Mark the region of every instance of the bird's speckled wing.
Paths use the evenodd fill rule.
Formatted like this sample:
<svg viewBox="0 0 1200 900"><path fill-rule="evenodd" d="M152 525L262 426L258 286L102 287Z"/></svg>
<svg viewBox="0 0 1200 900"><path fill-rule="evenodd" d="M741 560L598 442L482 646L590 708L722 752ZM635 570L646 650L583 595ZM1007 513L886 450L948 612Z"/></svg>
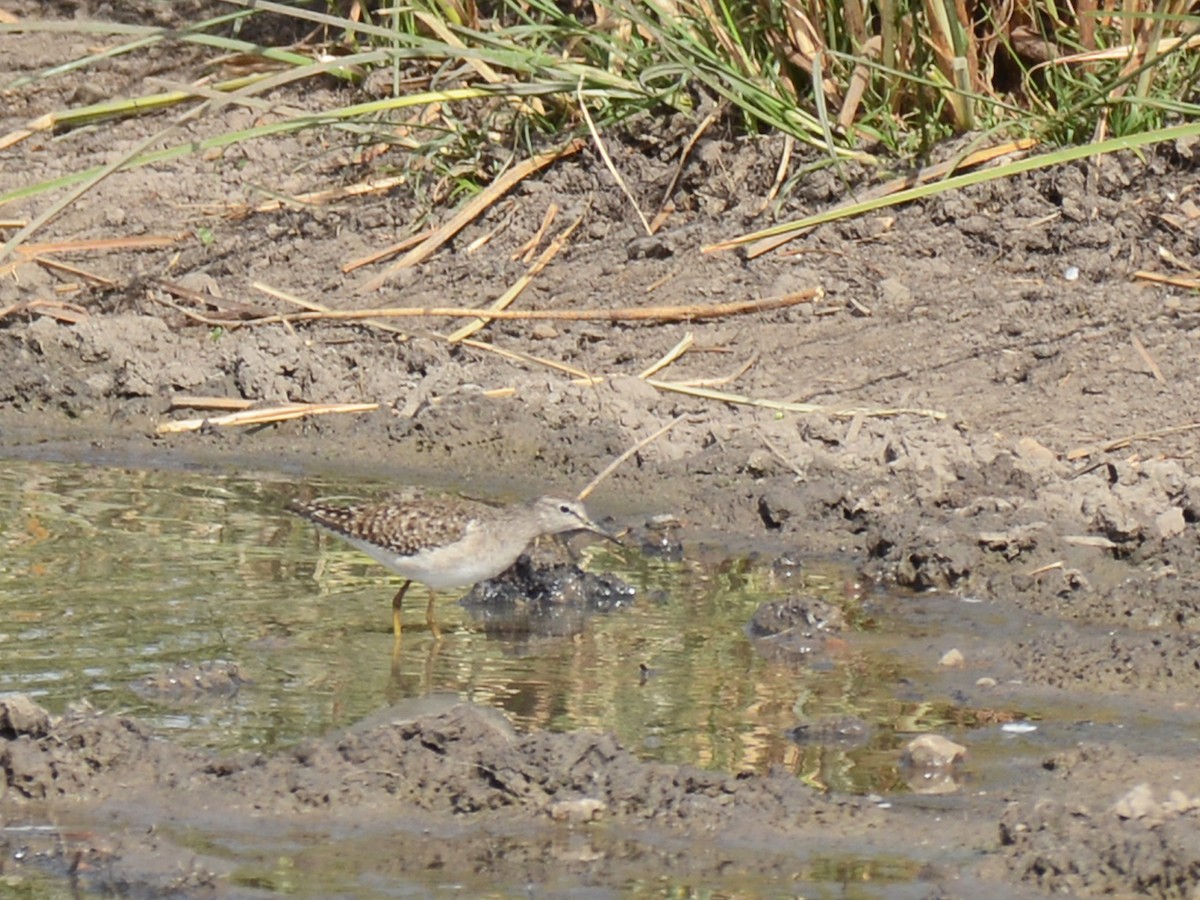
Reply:
<svg viewBox="0 0 1200 900"><path fill-rule="evenodd" d="M487 518L493 509L485 505L464 500L447 498L427 501L402 500L365 504L346 507L318 502L293 502L288 505L289 510L321 527L341 536L363 540L401 556L411 556L425 550L451 544L462 537L472 522Z"/></svg>

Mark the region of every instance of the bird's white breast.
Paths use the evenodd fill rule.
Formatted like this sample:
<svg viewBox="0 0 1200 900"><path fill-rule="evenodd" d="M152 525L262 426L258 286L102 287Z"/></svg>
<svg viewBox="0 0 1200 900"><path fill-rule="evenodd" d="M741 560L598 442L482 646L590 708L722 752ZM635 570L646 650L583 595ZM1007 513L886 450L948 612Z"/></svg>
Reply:
<svg viewBox="0 0 1200 900"><path fill-rule="evenodd" d="M358 538L341 535L342 539L385 566L405 577L435 589L465 587L496 576L511 566L527 545L528 540L523 538L518 541L516 536L495 542L495 534L488 546L484 546L486 539L472 524L467 530L460 542L454 545L423 550L413 555L403 556Z"/></svg>

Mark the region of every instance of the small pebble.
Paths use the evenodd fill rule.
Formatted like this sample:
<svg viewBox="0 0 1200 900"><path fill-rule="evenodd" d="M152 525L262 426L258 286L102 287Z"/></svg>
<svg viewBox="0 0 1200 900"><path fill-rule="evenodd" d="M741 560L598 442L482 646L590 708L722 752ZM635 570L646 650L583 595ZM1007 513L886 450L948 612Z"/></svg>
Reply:
<svg viewBox="0 0 1200 900"><path fill-rule="evenodd" d="M905 763L917 768L930 769L944 768L959 762L963 759L967 751L965 747L936 734L924 734L910 741L904 749L903 758Z"/></svg>
<svg viewBox="0 0 1200 900"><path fill-rule="evenodd" d="M965 663L965 658L961 652L957 648L947 651L941 658L938 664L944 667L961 668Z"/></svg>

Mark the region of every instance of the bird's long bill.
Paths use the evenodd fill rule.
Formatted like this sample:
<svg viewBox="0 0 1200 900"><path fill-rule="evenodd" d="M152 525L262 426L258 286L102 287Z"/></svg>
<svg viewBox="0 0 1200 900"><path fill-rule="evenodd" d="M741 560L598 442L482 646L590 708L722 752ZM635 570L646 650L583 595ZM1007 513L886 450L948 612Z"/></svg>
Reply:
<svg viewBox="0 0 1200 900"><path fill-rule="evenodd" d="M618 536L600 526L590 519L582 526L580 530L584 530L598 535L622 547L622 543Z"/></svg>

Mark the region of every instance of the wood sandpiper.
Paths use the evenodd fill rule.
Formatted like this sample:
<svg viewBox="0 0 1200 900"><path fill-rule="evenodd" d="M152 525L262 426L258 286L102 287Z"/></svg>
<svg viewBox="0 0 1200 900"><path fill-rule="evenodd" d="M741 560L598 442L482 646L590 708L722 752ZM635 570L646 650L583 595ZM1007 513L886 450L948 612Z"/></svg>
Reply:
<svg viewBox="0 0 1200 900"><path fill-rule="evenodd" d="M499 508L461 498L424 498L342 506L318 502L291 501L287 509L342 539L407 579L392 601L394 636L401 637L401 602L412 581L423 583L431 590L425 619L435 637L441 637L434 616L434 589L467 587L495 576L508 569L537 537L586 530L616 541L614 537L591 520L581 502L545 496L529 502Z"/></svg>

